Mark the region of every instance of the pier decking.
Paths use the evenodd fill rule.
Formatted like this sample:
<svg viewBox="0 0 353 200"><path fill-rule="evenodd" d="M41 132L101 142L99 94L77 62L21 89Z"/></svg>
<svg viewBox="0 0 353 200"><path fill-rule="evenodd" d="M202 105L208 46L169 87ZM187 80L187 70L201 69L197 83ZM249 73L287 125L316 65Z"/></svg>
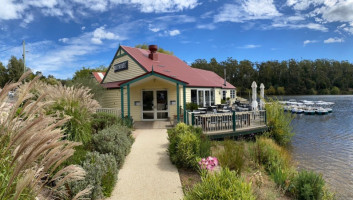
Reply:
<svg viewBox="0 0 353 200"><path fill-rule="evenodd" d="M208 114L196 114L192 112L188 112L187 119L187 124L202 128L204 134L208 135L212 139L223 138L228 137L232 137L257 133L263 132L267 130L266 119L266 110L259 110L261 111L237 112L222 113Z"/></svg>

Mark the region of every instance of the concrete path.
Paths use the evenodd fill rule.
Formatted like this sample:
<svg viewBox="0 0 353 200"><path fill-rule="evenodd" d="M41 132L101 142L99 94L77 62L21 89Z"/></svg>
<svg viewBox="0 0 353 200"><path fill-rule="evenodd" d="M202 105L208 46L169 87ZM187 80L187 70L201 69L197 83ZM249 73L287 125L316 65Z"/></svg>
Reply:
<svg viewBox="0 0 353 200"><path fill-rule="evenodd" d="M177 168L172 164L167 153L168 142L166 129L138 129L133 133L136 138L130 153L127 157L123 166L118 175L118 182L110 198L107 199L114 200L178 200L183 198L183 192Z"/></svg>

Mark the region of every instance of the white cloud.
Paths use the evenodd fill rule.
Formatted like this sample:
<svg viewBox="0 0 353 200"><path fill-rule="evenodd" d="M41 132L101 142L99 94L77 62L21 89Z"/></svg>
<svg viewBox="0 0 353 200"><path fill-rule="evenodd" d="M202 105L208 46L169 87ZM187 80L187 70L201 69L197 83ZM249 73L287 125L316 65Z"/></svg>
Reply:
<svg viewBox="0 0 353 200"><path fill-rule="evenodd" d="M81 29L83 31L87 28L84 26L82 26Z"/></svg>
<svg viewBox="0 0 353 200"><path fill-rule="evenodd" d="M102 41L103 39L112 40L119 40L120 38L119 36L114 34L114 33L107 31L106 31L104 26L103 26L94 30L93 35L92 39L91 37L91 42L95 44L100 44L104 43Z"/></svg>
<svg viewBox="0 0 353 200"><path fill-rule="evenodd" d="M175 36L180 34L180 31L177 29L169 31L169 35L171 36Z"/></svg>
<svg viewBox="0 0 353 200"><path fill-rule="evenodd" d="M302 24L283 23L279 22L274 22L271 26L274 28L282 28L297 29L301 29L305 28L319 31L326 32L328 31L328 28L321 24L312 23Z"/></svg>
<svg viewBox="0 0 353 200"><path fill-rule="evenodd" d="M119 35L119 41L126 40L136 28L145 25L140 21L131 21L128 23L123 23L117 26L111 27L108 29L107 27L103 27L102 31L97 31L96 35L104 45L101 45L89 42L94 36L95 31L82 33L76 37L66 38L62 38L57 41L48 41L48 40L36 42L26 42L26 49L29 51L26 55L26 60L27 66L31 68L33 72L40 71L46 76L50 74L54 75L56 77L64 79L72 77L74 72L83 66L98 66L104 64L110 64L103 60L98 60L98 58L90 55L94 55L111 50L115 51L118 47L118 42L113 40L108 41L105 39L116 39ZM0 54L0 61L6 63L12 55L22 55L22 45L18 45L5 52ZM0 50L5 49L0 43ZM114 33L114 36L113 36L108 33ZM101 32L101 34L97 34L97 32ZM6 46L6 50L10 47Z"/></svg>
<svg viewBox="0 0 353 200"><path fill-rule="evenodd" d="M59 41L61 42L66 43L70 40L67 38L60 38Z"/></svg>
<svg viewBox="0 0 353 200"><path fill-rule="evenodd" d="M353 20L353 0L348 0L346 1L342 1L332 6L328 6L322 9L322 18L328 21L329 22L352 22Z"/></svg>
<svg viewBox="0 0 353 200"><path fill-rule="evenodd" d="M315 40L305 40L303 43L304 47L305 46L308 44L312 43L316 43L319 41Z"/></svg>
<svg viewBox="0 0 353 200"><path fill-rule="evenodd" d="M210 24L200 24L196 26L198 29L204 29L213 30L217 27L212 23Z"/></svg>
<svg viewBox="0 0 353 200"><path fill-rule="evenodd" d="M108 8L108 3L110 3L106 0L74 0L74 2L78 3L89 9L93 11L98 11L102 12L107 10Z"/></svg>
<svg viewBox="0 0 353 200"><path fill-rule="evenodd" d="M148 27L149 30L153 32L158 32L162 29L157 27L156 27L151 24L149 24Z"/></svg>
<svg viewBox="0 0 353 200"><path fill-rule="evenodd" d="M214 20L216 22L224 22L228 21L233 22L243 22L251 20L268 19L272 19L274 18L282 15L283 14L279 13L273 1L274 0L245 0L247 1L243 1L239 4L225 4L220 11L219 14L215 15Z"/></svg>
<svg viewBox="0 0 353 200"><path fill-rule="evenodd" d="M20 23L20 26L24 28L28 26L27 25L33 21L34 19L34 18L33 14L30 13L26 15L26 17L22 20L24 21Z"/></svg>
<svg viewBox="0 0 353 200"><path fill-rule="evenodd" d="M15 3L14 0L2 0L0 8L0 20L4 20L19 19L23 17L23 12L26 8L25 4Z"/></svg>
<svg viewBox="0 0 353 200"><path fill-rule="evenodd" d="M247 45L246 45L238 47L238 48L245 49L249 49L258 48L262 46L260 45L249 44Z"/></svg>
<svg viewBox="0 0 353 200"><path fill-rule="evenodd" d="M341 38L334 37L336 38L329 38L325 40L324 39L324 43L341 43L345 41Z"/></svg>
<svg viewBox="0 0 353 200"><path fill-rule="evenodd" d="M188 9L192 9L199 5L198 0L173 0L171 1L163 0L116 0L111 0L112 3L119 4L123 4L132 5L136 7L142 12L146 13L150 13L154 12L157 13L172 12L176 12Z"/></svg>

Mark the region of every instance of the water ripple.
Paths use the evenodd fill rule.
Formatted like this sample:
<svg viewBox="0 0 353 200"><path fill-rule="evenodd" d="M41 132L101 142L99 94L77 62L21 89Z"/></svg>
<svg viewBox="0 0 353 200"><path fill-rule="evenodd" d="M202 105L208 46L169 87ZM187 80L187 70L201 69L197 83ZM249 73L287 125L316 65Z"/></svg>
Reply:
<svg viewBox="0 0 353 200"><path fill-rule="evenodd" d="M298 163L298 168L312 170L321 173L333 191L335 191L339 199L353 199L353 96L287 96L282 99L313 100L319 100L335 102L334 112L328 115L318 116L297 115L292 123L293 131L297 134L293 137L292 144L293 159Z"/></svg>

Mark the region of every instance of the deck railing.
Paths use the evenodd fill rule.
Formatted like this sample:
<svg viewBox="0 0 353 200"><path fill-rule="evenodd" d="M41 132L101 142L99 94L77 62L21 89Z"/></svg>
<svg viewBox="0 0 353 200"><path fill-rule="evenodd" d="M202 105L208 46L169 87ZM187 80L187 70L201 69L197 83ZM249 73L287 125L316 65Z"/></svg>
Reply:
<svg viewBox="0 0 353 200"><path fill-rule="evenodd" d="M187 124L199 127L201 127L204 133L225 132L229 132L249 128L265 126L266 124L266 110L259 110L261 111L237 112L222 113L206 114L196 114L192 112L188 112L187 117Z"/></svg>
<svg viewBox="0 0 353 200"><path fill-rule="evenodd" d="M95 111L98 113L98 112L102 112L114 115L118 117L121 117L121 110L117 108L99 108Z"/></svg>

